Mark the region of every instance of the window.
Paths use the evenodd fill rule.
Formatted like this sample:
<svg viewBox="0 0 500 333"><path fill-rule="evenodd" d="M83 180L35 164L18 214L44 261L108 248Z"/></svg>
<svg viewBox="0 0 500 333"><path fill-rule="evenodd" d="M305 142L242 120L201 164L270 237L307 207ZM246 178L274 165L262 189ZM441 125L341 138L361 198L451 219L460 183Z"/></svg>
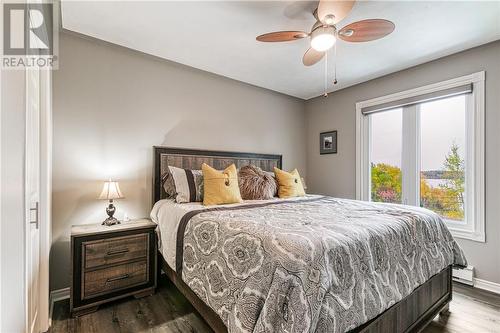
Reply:
<svg viewBox="0 0 500 333"><path fill-rule="evenodd" d="M454 236L479 241L485 241L484 226L484 71L475 74L363 102L357 103L357 198L363 200L414 205L429 209L440 215L446 223Z"/></svg>
<svg viewBox="0 0 500 333"><path fill-rule="evenodd" d="M401 169L402 147L402 108L379 113L373 114L371 120L370 142L371 144L370 164L371 182L371 201L394 203L402 203L402 176ZM391 127L386 125L391 123Z"/></svg>

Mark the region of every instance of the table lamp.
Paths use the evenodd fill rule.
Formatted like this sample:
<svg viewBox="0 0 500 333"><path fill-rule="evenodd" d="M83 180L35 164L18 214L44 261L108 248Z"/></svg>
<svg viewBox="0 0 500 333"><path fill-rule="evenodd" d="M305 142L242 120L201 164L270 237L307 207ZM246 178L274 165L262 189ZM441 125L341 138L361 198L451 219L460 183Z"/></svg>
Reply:
<svg viewBox="0 0 500 333"><path fill-rule="evenodd" d="M98 199L109 200L109 205L106 209L106 214L107 212L108 218L101 224L104 225L111 226L116 224L120 224L120 221L113 217L116 210L115 206L113 204L113 199L120 199L124 197L120 190L118 182L113 181L109 180L104 183L103 189Z"/></svg>

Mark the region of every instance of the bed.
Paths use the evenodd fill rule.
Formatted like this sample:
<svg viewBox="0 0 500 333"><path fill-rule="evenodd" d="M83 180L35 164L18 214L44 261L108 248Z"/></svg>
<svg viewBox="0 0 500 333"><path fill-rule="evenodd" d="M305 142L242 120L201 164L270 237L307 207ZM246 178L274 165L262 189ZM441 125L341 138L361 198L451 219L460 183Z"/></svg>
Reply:
<svg viewBox="0 0 500 333"><path fill-rule="evenodd" d="M200 203L177 204L165 199L161 177L169 166L198 170L203 162L220 170L233 163L238 167L251 164L271 172L275 166L281 168L282 156L276 155L194 150L160 147L154 147L154 175L152 219L158 224L159 242L159 262L164 272L193 305L215 332L418 332L441 311L446 311L452 295L451 266L466 266L465 257L440 218L432 212L416 207L362 202L316 195L309 195L303 198L250 201L239 204L203 207Z"/></svg>

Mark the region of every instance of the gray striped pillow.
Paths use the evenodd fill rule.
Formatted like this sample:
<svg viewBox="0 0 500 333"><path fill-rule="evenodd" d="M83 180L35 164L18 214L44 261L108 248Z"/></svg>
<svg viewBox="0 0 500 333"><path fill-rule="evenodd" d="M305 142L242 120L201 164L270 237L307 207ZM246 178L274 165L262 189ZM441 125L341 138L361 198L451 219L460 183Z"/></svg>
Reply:
<svg viewBox="0 0 500 333"><path fill-rule="evenodd" d="M195 202L199 202L203 201L203 175L201 170L195 170L185 169L169 166L169 171L164 177L164 188L168 198L174 198L177 203Z"/></svg>

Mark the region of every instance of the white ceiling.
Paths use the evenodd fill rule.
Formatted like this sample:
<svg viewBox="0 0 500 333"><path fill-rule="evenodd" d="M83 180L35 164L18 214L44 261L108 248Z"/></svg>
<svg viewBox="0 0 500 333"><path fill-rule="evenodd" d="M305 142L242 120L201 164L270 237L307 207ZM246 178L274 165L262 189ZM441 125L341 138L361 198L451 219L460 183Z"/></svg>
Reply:
<svg viewBox="0 0 500 333"><path fill-rule="evenodd" d="M322 94L324 87L324 61L308 68L302 65L301 59L309 44L308 40L280 43L260 43L255 40L256 35L277 30L309 30L314 22L311 12L318 2L264 1L186 1L182 2L166 1L145 2L127 1L94 2L64 1L62 5L62 23L64 28L200 69L304 99L308 99ZM384 18L396 23L396 30L390 35L378 41L357 44L339 41L337 52L338 84L334 87L330 84L329 91L336 90L489 42L500 39L500 1L467 1L445 2L411 1L358 1L345 21L340 22L339 27L358 20L370 18ZM330 83L332 79L333 66L329 66ZM332 51L329 63L333 57Z"/></svg>

